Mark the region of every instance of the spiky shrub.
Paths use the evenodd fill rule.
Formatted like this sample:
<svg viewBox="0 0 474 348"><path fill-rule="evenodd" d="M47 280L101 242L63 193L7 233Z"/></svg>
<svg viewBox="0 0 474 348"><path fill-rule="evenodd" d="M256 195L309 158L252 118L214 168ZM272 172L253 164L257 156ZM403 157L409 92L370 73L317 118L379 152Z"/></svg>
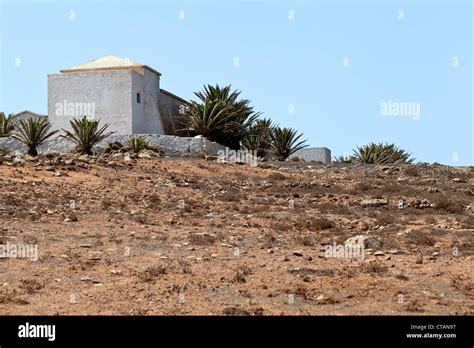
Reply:
<svg viewBox="0 0 474 348"><path fill-rule="evenodd" d="M214 101L207 98L201 105L193 101L192 105L186 114L185 121L191 132L197 135L201 135L211 140L215 140L219 133L224 133L227 124L231 121L232 117L227 106L221 101Z"/></svg>
<svg viewBox="0 0 474 348"><path fill-rule="evenodd" d="M238 149L245 134L260 114L261 113L254 112L249 100L243 99L239 99L240 91L232 90L230 85L225 87L207 85L199 92L194 93L200 100L200 102L192 102L191 106L183 119L185 127L192 133L196 135L202 135L211 140L234 149Z"/></svg>
<svg viewBox="0 0 474 348"><path fill-rule="evenodd" d="M366 145L359 147L353 150L354 154L353 156L357 162L365 164L411 164L414 160L411 156L411 154L393 144L375 143L371 143Z"/></svg>
<svg viewBox="0 0 474 348"><path fill-rule="evenodd" d="M129 147L132 152L137 154L141 152L143 150L147 148L147 143L144 137L142 136L130 136L127 140L127 146Z"/></svg>
<svg viewBox="0 0 474 348"><path fill-rule="evenodd" d="M115 132L110 132L106 133L109 124L106 124L99 128L100 120L98 119L89 119L85 116L81 118L74 118L70 122L73 131L72 132L62 129L66 133L62 137L72 141L76 144L76 151L82 154L92 155L92 150L94 146Z"/></svg>
<svg viewBox="0 0 474 348"><path fill-rule="evenodd" d="M271 140L270 135L275 126L271 120L264 118L255 121L253 125L247 131L242 140L242 145L246 150L253 151L257 151L257 156L261 157L265 157L267 153L271 147Z"/></svg>
<svg viewBox="0 0 474 348"><path fill-rule="evenodd" d="M12 117L12 114L11 114L7 116L2 112L0 112L0 137L6 137L10 135L14 128Z"/></svg>
<svg viewBox="0 0 474 348"><path fill-rule="evenodd" d="M341 156L334 157L334 161L332 162L339 164L350 164L355 162L355 158L353 156L343 155L339 155Z"/></svg>
<svg viewBox="0 0 474 348"><path fill-rule="evenodd" d="M20 141L25 144L28 148L28 154L32 156L38 156L37 147L40 145L46 140L58 132L57 130L50 132L51 126L49 122L46 118L41 118L37 119L30 117L26 120L20 120L17 129L12 132L12 137Z"/></svg>
<svg viewBox="0 0 474 348"><path fill-rule="evenodd" d="M296 130L288 128L275 127L270 134L271 144L271 150L274 156L279 160L283 161L285 160L297 151L304 148L309 146L305 144L306 140L300 141L299 140L303 134L298 135Z"/></svg>

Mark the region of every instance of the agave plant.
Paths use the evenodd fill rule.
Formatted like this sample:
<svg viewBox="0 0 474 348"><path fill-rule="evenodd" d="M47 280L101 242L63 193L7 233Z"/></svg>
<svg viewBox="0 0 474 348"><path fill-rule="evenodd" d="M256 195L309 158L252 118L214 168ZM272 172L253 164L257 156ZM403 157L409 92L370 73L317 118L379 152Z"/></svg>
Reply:
<svg viewBox="0 0 474 348"><path fill-rule="evenodd" d="M13 131L14 127L12 119L12 114L11 114L7 116L2 112L0 112L0 137L4 137L9 136L12 131Z"/></svg>
<svg viewBox="0 0 474 348"><path fill-rule="evenodd" d="M194 93L200 99L200 103L193 102L188 114L192 117L185 117L185 123L186 127L196 134L206 136L210 140L215 141L234 149L238 149L245 134L261 113L254 112L249 100L239 98L241 91L232 90L230 85L225 87L206 85L202 91ZM203 129L207 131L207 135L202 132L203 128L196 125L200 123L209 125ZM209 117L209 113L203 113L205 107L208 110L213 110ZM199 120L199 117L207 116L203 120ZM199 105L201 110L197 110Z"/></svg>
<svg viewBox="0 0 474 348"><path fill-rule="evenodd" d="M354 163L355 159L354 156L350 156L346 154L341 155L336 157L335 156L333 162L339 164L349 164Z"/></svg>
<svg viewBox="0 0 474 348"><path fill-rule="evenodd" d="M20 120L17 129L12 132L12 137L20 141L25 144L28 148L28 155L34 156L38 156L37 147L40 145L47 139L52 136L58 132L57 130L49 132L51 128L49 121L45 118L40 118L38 119L30 117L26 120Z"/></svg>
<svg viewBox="0 0 474 348"><path fill-rule="evenodd" d="M127 140L127 145L131 150L132 152L137 154L141 152L143 150L147 148L147 143L144 137L142 136L130 136Z"/></svg>
<svg viewBox="0 0 474 348"><path fill-rule="evenodd" d="M257 151L257 156L264 157L266 156L268 151L271 147L271 142L270 135L275 126L271 120L264 118L255 121L253 125L247 131L242 140L242 147L250 151Z"/></svg>
<svg viewBox="0 0 474 348"><path fill-rule="evenodd" d="M106 130L110 124L106 124L99 128L100 119L89 119L85 116L79 119L74 118L70 122L73 132L68 131L63 129L66 134L61 136L76 143L76 151L82 154L92 155L92 150L94 146L115 132L106 133Z"/></svg>
<svg viewBox="0 0 474 348"><path fill-rule="evenodd" d="M353 150L354 154L353 156L357 162L368 164L411 164L414 160L411 156L411 154L401 149L394 144L370 143L370 144L359 147Z"/></svg>
<svg viewBox="0 0 474 348"><path fill-rule="evenodd" d="M293 129L284 127L285 128L275 127L270 134L271 142L271 150L277 159L283 161L289 157L295 152L308 146L305 144L306 140L298 141L301 138L302 134L297 135L297 131Z"/></svg>

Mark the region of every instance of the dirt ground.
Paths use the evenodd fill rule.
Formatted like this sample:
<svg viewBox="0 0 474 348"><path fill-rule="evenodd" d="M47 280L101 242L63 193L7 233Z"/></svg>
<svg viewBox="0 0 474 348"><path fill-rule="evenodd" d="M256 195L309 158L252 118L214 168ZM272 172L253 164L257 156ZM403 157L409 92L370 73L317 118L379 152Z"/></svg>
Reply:
<svg viewBox="0 0 474 348"><path fill-rule="evenodd" d="M474 314L473 267L474 197L474 168L436 165L399 166L345 166L290 162L282 164L264 163L255 168L248 165L218 163L214 158L164 157L125 158L118 154L99 157L50 156L18 161L11 157L0 157L0 245L37 245L38 261L12 255L0 259L0 314L37 315L191 315L385 315ZM359 234L367 237L362 259L342 254L328 256L328 248L343 246L346 240Z"/></svg>

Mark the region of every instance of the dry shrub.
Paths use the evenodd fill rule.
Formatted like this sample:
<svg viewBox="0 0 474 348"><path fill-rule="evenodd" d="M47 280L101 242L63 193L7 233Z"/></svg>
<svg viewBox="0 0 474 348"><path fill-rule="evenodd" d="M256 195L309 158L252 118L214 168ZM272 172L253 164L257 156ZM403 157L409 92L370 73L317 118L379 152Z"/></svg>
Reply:
<svg viewBox="0 0 474 348"><path fill-rule="evenodd" d="M235 276L231 279L231 282L234 283L246 283L246 279L245 278L246 276L251 274L251 268L245 265L242 265L237 268Z"/></svg>
<svg viewBox="0 0 474 348"><path fill-rule="evenodd" d="M362 263L360 267L361 272L365 273L369 273L374 274L372 273L378 274L382 274L386 273L387 269L388 269L387 266L380 264L382 263L374 262L370 262L368 263Z"/></svg>
<svg viewBox="0 0 474 348"><path fill-rule="evenodd" d="M239 202L242 200L248 199L247 198L247 196L245 194L232 192L228 192L217 196L217 200L218 199L225 202Z"/></svg>
<svg viewBox="0 0 474 348"><path fill-rule="evenodd" d="M431 235L431 231L421 230L412 230L407 233L405 237L408 242L423 246L433 246L435 242L435 240Z"/></svg>
<svg viewBox="0 0 474 348"><path fill-rule="evenodd" d="M329 203L323 203L316 205L316 207L321 213L329 213L339 215L349 215L353 214L352 210L347 206L340 205Z"/></svg>
<svg viewBox="0 0 474 348"><path fill-rule="evenodd" d="M395 222L396 218L393 213L380 213L376 218L376 223L379 225L383 226L391 224Z"/></svg>
<svg viewBox="0 0 474 348"><path fill-rule="evenodd" d="M153 281L157 276L163 275L167 273L167 267L164 265L159 264L161 265L151 266L147 268L141 273L138 276L142 281L147 282Z"/></svg>
<svg viewBox="0 0 474 348"><path fill-rule="evenodd" d="M297 228L301 229L303 228L313 232L329 229L333 228L337 225L334 222L328 219L324 218L310 218L303 222L297 224Z"/></svg>
<svg viewBox="0 0 474 348"><path fill-rule="evenodd" d="M31 294L39 290L44 287L44 283L41 282L35 279L24 279L20 280L20 285L19 287L24 290L29 294Z"/></svg>
<svg viewBox="0 0 474 348"><path fill-rule="evenodd" d="M292 230L293 226L287 222L281 221L276 221L271 223L271 228L275 231L281 232L285 231L289 231Z"/></svg>
<svg viewBox="0 0 474 348"><path fill-rule="evenodd" d="M309 234L305 234L303 235L298 235L294 237L295 242L298 244L305 246L311 247L316 245L316 242L313 236Z"/></svg>
<svg viewBox="0 0 474 348"><path fill-rule="evenodd" d="M288 178L284 175L278 172L272 172L267 178L268 180L273 181L279 181L287 179Z"/></svg>
<svg viewBox="0 0 474 348"><path fill-rule="evenodd" d="M405 174L409 176L415 176L415 177L420 175L419 172L418 168L417 168L414 166L409 166L411 167L407 167L404 171Z"/></svg>
<svg viewBox="0 0 474 348"><path fill-rule="evenodd" d="M441 196L435 201L435 205L436 209L440 210L444 210L452 214L462 214L464 210L463 202L451 200L444 196Z"/></svg>
<svg viewBox="0 0 474 348"><path fill-rule="evenodd" d="M364 192L369 190L372 189L372 186L366 183L362 182L363 183L357 183L354 187L353 191L356 193L361 191Z"/></svg>

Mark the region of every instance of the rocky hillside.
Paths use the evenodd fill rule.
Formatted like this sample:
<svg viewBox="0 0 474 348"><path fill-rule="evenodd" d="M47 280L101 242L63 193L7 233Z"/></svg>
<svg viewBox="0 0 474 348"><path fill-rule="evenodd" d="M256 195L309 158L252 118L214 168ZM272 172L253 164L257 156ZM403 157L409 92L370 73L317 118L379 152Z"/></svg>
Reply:
<svg viewBox="0 0 474 348"><path fill-rule="evenodd" d="M11 256L0 259L0 314L240 314L244 315L315 314L474 314L474 295L472 282L474 215L474 167L456 168L438 165L398 166L327 166L294 162L261 164L257 167L217 162L214 158L166 158L150 151L137 157L116 153L94 157L65 155L34 158L0 157L0 243L9 246L37 245L38 260Z"/></svg>

